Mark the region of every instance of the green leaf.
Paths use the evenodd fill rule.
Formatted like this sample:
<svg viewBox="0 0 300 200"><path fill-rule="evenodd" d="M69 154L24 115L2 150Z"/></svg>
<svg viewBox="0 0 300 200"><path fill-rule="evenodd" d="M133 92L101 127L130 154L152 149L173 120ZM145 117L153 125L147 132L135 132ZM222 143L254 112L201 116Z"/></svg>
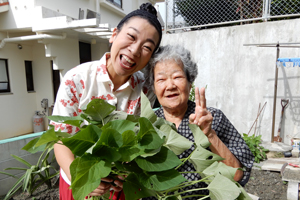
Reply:
<svg viewBox="0 0 300 200"><path fill-rule="evenodd" d="M126 120L128 118L128 114L126 112L120 111L113 111L111 114L104 118L103 123L104 121L104 125L105 124L111 121L118 120ZM132 120L127 120L130 121Z"/></svg>
<svg viewBox="0 0 300 200"><path fill-rule="evenodd" d="M52 128L48 130L40 136L40 138L35 145L35 147L39 147L40 146L51 142L55 142L59 141L59 140L56 135L55 132L54 128Z"/></svg>
<svg viewBox="0 0 300 200"><path fill-rule="evenodd" d="M139 143L142 148L152 150L161 147L164 142L164 139L160 138L160 137L157 133L152 125L152 123L146 118L142 117L140 118L139 119L140 129L138 135L137 133L137 137L139 141Z"/></svg>
<svg viewBox="0 0 300 200"><path fill-rule="evenodd" d="M6 168L5 170L21 170L26 171L28 168L12 167L8 167L10 168ZM0 171L0 173L1 173L1 172Z"/></svg>
<svg viewBox="0 0 300 200"><path fill-rule="evenodd" d="M40 138L36 138L32 140L25 145L22 149L23 150L25 150L31 153L35 153L41 151L43 151L45 149L46 145L47 144L42 145L37 147L35 146L39 139Z"/></svg>
<svg viewBox="0 0 300 200"><path fill-rule="evenodd" d="M190 148L193 143L184 137L179 134L175 131L168 125L165 124L161 126L160 129L162 131L166 134L165 146L169 148L171 150L177 155L179 155L186 150Z"/></svg>
<svg viewBox="0 0 300 200"><path fill-rule="evenodd" d="M200 146L199 145L193 153L189 160L194 166L197 171L200 172L201 172L213 163L213 162L218 161L224 160L223 158L216 154L212 153L212 152L205 149Z"/></svg>
<svg viewBox="0 0 300 200"><path fill-rule="evenodd" d="M173 168L180 164L181 164L181 162L175 154L167 148L162 146L160 152L152 156L144 158L140 156L135 159L138 166L144 170L152 172L155 171L165 171Z"/></svg>
<svg viewBox="0 0 300 200"><path fill-rule="evenodd" d="M210 195L211 200L222 200L226 199L227 200L234 200L239 196L241 192L239 188L231 181L227 178L219 174L218 174L208 186L207 188L210 192L209 197Z"/></svg>
<svg viewBox="0 0 300 200"><path fill-rule="evenodd" d="M87 106L86 110L83 110L85 114L88 114L92 119L96 121L100 121L100 122L111 113L115 110L115 106L113 106L106 102L105 100L101 99L93 99Z"/></svg>
<svg viewBox="0 0 300 200"><path fill-rule="evenodd" d="M56 135L59 137L64 138L68 138L72 136L72 135L66 132L61 132L61 130L57 130L59 131L56 131Z"/></svg>
<svg viewBox="0 0 300 200"><path fill-rule="evenodd" d="M65 116L51 115L53 116L48 116L48 120L49 119L56 122L61 123L67 124L78 127L80 128L80 127L84 120L83 119L81 116L69 117L71 116Z"/></svg>
<svg viewBox="0 0 300 200"><path fill-rule="evenodd" d="M18 177L9 173L4 172L0 171L0 174L2 174L10 176L14 178L18 178Z"/></svg>
<svg viewBox="0 0 300 200"><path fill-rule="evenodd" d="M94 125L90 125L85 129L80 131L76 134L71 137L62 139L63 144L69 148L75 156L76 155L80 156L82 155L92 146L97 142L102 131L101 129Z"/></svg>
<svg viewBox="0 0 300 200"><path fill-rule="evenodd" d="M99 140L94 148L97 148L98 145L104 145L106 146L118 148L122 146L123 144L123 139L121 134L117 130L109 128L105 128L107 129L103 129L103 131L99 139Z"/></svg>
<svg viewBox="0 0 300 200"><path fill-rule="evenodd" d="M122 156L118 149L109 146L103 145L96 145L93 149L92 153L98 157L99 158L110 162L114 162L119 160Z"/></svg>
<svg viewBox="0 0 300 200"><path fill-rule="evenodd" d="M7 193L4 199L5 200L9 200L11 196L13 196L18 190L19 192L19 190L22 186L22 184L19 184L24 180L25 174L23 174L16 182L12 187Z"/></svg>
<svg viewBox="0 0 300 200"><path fill-rule="evenodd" d="M150 103L150 102L146 96L142 91L141 93L141 113L140 117L144 117L147 118L150 122L154 123L156 121L157 117L154 112Z"/></svg>
<svg viewBox="0 0 300 200"><path fill-rule="evenodd" d="M121 155L122 156L121 161L129 162L133 160L135 158L143 153L145 151L141 151L141 150L137 144L137 139L134 132L130 130L123 132L122 136L123 140L123 145L120 147L119 152Z"/></svg>
<svg viewBox="0 0 300 200"><path fill-rule="evenodd" d="M23 191L26 191L28 187L28 184L32 184L31 185L35 182L31 182L33 181L29 179L31 179L31 175L33 171L33 168L29 168L31 169L27 169L27 171L26 171L23 183Z"/></svg>
<svg viewBox="0 0 300 200"><path fill-rule="evenodd" d="M215 175L220 174L226 177L232 181L234 181L234 176L236 172L237 168L235 168L228 166L225 164L221 162L215 162L212 164L203 171L203 174L206 176L204 177L212 175L217 176ZM204 178L203 176L202 178Z"/></svg>
<svg viewBox="0 0 300 200"><path fill-rule="evenodd" d="M197 146L201 145L204 148L206 148L210 146L210 141L209 143L208 139L199 127L200 126L198 126L194 124L190 124L187 126L189 126L193 134L194 138L194 140Z"/></svg>
<svg viewBox="0 0 300 200"><path fill-rule="evenodd" d="M91 192L98 187L101 181L101 178L107 177L111 171L111 165L110 163L103 160L101 160L97 157L90 154L85 154L79 158L76 158L73 166L73 162L70 167L70 169L72 178L72 182L71 186L73 194L75 199L83 199ZM74 175L74 172L76 172L76 175ZM75 180L73 180L73 177L75 177Z"/></svg>
<svg viewBox="0 0 300 200"><path fill-rule="evenodd" d="M137 115L127 115L126 121L127 120L133 122L138 122L138 119L141 117Z"/></svg>
<svg viewBox="0 0 300 200"><path fill-rule="evenodd" d="M122 133L129 130L133 130L134 128L137 124L137 123L126 120L113 120L115 121L111 121L104 125L101 129L103 130L108 129L108 128L117 130L120 133Z"/></svg>
<svg viewBox="0 0 300 200"><path fill-rule="evenodd" d="M29 167L33 166L28 162L21 158L15 155L10 155L13 157L18 161L24 164Z"/></svg>
<svg viewBox="0 0 300 200"><path fill-rule="evenodd" d="M187 181L178 171L174 169L170 169L170 170L160 172L152 173L151 172L139 174L139 182L147 188L152 190L159 191L165 190L176 186L181 183Z"/></svg>
<svg viewBox="0 0 300 200"><path fill-rule="evenodd" d="M124 180L126 180L123 185L123 190L125 195L125 199L132 200L149 197L151 196L155 196L156 192L152 190L150 190L143 186L139 181L137 177L134 173L132 173Z"/></svg>
<svg viewBox="0 0 300 200"><path fill-rule="evenodd" d="M125 163L127 162L123 163L125 162L121 162L117 161L119 162L115 162L116 167L121 171L125 171L134 172L135 174L139 174L143 173L143 170L138 166L136 162L132 161L132 162Z"/></svg>

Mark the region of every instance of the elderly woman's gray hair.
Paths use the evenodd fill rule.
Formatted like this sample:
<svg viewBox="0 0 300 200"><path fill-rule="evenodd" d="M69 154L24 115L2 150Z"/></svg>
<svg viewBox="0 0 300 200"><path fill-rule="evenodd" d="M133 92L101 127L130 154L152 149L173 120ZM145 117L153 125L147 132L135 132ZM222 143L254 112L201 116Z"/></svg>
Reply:
<svg viewBox="0 0 300 200"><path fill-rule="evenodd" d="M173 60L180 65L183 65L183 68L187 78L187 81L192 84L197 76L198 72L197 65L193 60L191 56L190 51L179 45L167 45L165 46L161 46L159 49L153 56L150 60L148 64L144 69L143 71L145 76L146 82L145 84L149 86L153 89L154 83L154 69L156 64L160 62L164 62L169 60Z"/></svg>

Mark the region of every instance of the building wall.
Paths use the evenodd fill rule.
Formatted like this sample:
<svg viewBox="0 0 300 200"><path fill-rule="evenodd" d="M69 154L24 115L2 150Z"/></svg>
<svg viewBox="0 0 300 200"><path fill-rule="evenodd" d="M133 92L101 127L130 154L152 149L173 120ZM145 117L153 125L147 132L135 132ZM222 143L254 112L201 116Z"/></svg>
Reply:
<svg viewBox="0 0 300 200"><path fill-rule="evenodd" d="M254 43L300 42L299 32L300 30L300 19L273 22L257 23L253 24L210 29L181 33L163 35L162 44L181 44L191 51L192 55L197 63L199 72L196 80L195 85L199 87L207 87L206 93L207 105L221 109L234 125L240 133L248 133L257 117L259 109L266 103L265 107L257 120L257 125L254 125L250 134L253 134L256 126L256 134L261 134L264 141L271 141L272 131L272 123L276 58L276 48L258 47L248 47L243 45ZM277 133L281 112L281 99L290 99L290 103L285 112L283 122L282 132L284 135L284 143L289 144L292 137L300 137L300 67L295 68L280 68L278 72L278 84L276 109L275 136ZM300 57L300 52L299 48L280 48L280 57Z"/></svg>
<svg viewBox="0 0 300 200"><path fill-rule="evenodd" d="M51 60L52 60L61 73L61 78L70 69L79 64L79 48L78 39L67 38L64 40L55 40L51 41L52 49L51 47L52 57L46 57L45 48L44 44L34 41L30 44L24 45L20 51L17 47L17 43L7 43L4 48L0 50L0 58L8 59L9 74L11 87L11 94L0 94L0 118L3 120L0 120L0 139L4 139L24 134L33 132L33 127L32 118L36 111L42 111L41 100L45 98L48 99L48 105L51 106L54 102L52 79ZM28 60L32 61L34 85L35 92L28 93L26 86L25 68L24 61ZM92 58L95 60L100 58L108 49L108 43L103 42L92 45ZM46 117L43 121L47 122Z"/></svg>
<svg viewBox="0 0 300 200"><path fill-rule="evenodd" d="M116 26L117 24L126 14L139 7L139 3L143 3L145 1L139 1L123 0L123 9L114 9L115 7L111 5L112 9L108 9L107 6L102 5L110 5L110 3L103 0L83 0L61 1L57 0L53 1L45 0L10 0L9 5L10 9L6 12L0 13L0 31L6 30L21 29L31 30L32 25L37 18L40 14L35 11L34 7L42 6L60 14L68 16L74 19L78 19L79 15L79 8L86 10L87 9L100 12L101 16L101 23L110 23L112 27ZM98 1L100 5L95 5Z"/></svg>

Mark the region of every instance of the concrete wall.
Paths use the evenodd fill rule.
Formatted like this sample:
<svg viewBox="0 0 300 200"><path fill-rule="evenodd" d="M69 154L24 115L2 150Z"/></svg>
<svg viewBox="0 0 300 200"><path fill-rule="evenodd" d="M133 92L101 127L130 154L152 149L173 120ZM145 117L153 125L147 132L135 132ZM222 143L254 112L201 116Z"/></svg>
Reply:
<svg viewBox="0 0 300 200"><path fill-rule="evenodd" d="M23 147L29 142L33 139L42 133L36 133L26 136L22 136L12 139L4 140L0 141L0 150L1 154L0 165L0 171L12 174L18 177L22 176L25 172L21 170L4 170L4 169L12 167L29 168L24 164L23 164L12 157L11 155L16 155L20 157L28 162L32 165L36 165L39 158L42 152L38 152L33 154L21 149ZM0 196L8 194L7 193L18 180L14 178L0 173ZM58 170L59 169L58 165L55 160L50 164ZM53 157L53 150L48 159L49 163ZM51 168L50 172L52 175L55 171Z"/></svg>
<svg viewBox="0 0 300 200"><path fill-rule="evenodd" d="M207 84L206 96L207 100L207 106L215 107L221 109L234 125L240 133L248 133L256 118L258 113L258 108L263 106L266 101L266 105L259 118L256 128L256 134L261 134L264 141L271 141L274 91L276 54L276 48L256 47L251 47L243 46L244 44L255 43L300 42L299 31L300 33L300 19L260 23L247 25L208 29L182 33L172 34L167 34L163 36L162 44L181 44L191 51L192 55L199 66L199 73L194 85L204 88ZM290 103L286 110L284 115L282 131L284 135L284 143L290 144L290 139L294 137L300 137L300 68L280 68L278 75L278 87L276 109L275 136L277 133L281 112L281 99L289 99ZM299 48L280 48L280 57L300 57L300 52ZM254 134L255 125L250 133Z"/></svg>

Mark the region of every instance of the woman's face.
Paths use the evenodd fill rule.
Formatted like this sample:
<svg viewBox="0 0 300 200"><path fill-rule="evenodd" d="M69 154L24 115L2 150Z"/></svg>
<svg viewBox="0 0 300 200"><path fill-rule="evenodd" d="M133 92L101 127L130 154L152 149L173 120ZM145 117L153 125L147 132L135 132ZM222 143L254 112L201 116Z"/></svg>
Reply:
<svg viewBox="0 0 300 200"><path fill-rule="evenodd" d="M187 78L183 68L182 64L179 64L173 60L167 60L162 62L158 62L155 66L154 71L154 90L159 102L166 111L166 109L170 112L184 112L186 111L189 94L191 88L191 84L187 80Z"/></svg>
<svg viewBox="0 0 300 200"><path fill-rule="evenodd" d="M133 17L126 22L123 26L120 31L116 29L114 30L109 42L112 43L111 52L111 57L108 69L109 75L115 78L120 76L127 77L140 70L144 68L148 62L151 57L154 50L158 43L159 39L159 35L155 27L151 25L148 21L139 17Z"/></svg>

